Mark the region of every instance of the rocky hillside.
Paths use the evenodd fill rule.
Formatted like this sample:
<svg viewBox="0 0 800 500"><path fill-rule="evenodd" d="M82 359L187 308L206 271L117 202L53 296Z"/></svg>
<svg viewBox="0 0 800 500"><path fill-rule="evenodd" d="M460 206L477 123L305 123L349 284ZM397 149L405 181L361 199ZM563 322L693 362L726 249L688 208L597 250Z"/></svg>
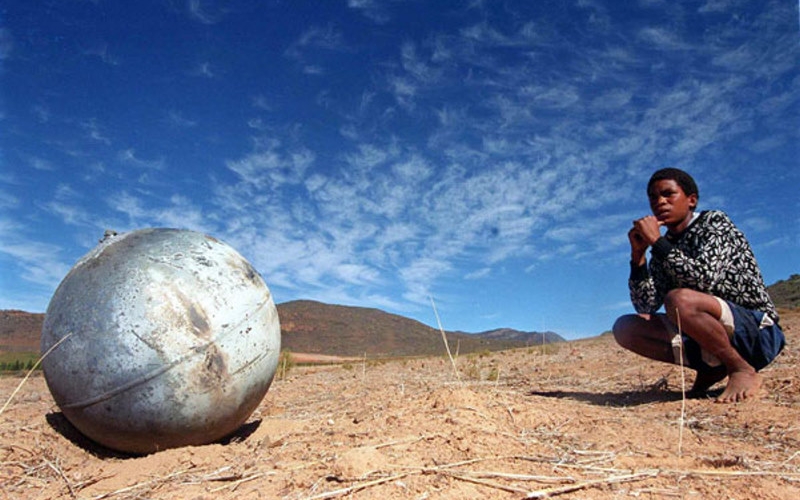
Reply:
<svg viewBox="0 0 800 500"><path fill-rule="evenodd" d="M41 313L32 313L16 310L0 310L0 352L34 352L39 350L39 339L45 314Z"/></svg>
<svg viewBox="0 0 800 500"><path fill-rule="evenodd" d="M788 280L781 280L772 285L768 288L770 295L778 308L793 309L800 308L800 274L792 274Z"/></svg>
<svg viewBox="0 0 800 500"><path fill-rule="evenodd" d="M375 309L332 305L303 300L289 302L278 305L279 315L281 321L283 346L291 351L320 354L332 354L341 356L392 356L427 355L445 353L440 331L414 320ZM460 332L446 332L451 351L470 352L486 350L490 351L541 344L544 334L535 332L521 332L514 330L505 329L475 334ZM547 332L545 342L557 342L565 340L553 332Z"/></svg>

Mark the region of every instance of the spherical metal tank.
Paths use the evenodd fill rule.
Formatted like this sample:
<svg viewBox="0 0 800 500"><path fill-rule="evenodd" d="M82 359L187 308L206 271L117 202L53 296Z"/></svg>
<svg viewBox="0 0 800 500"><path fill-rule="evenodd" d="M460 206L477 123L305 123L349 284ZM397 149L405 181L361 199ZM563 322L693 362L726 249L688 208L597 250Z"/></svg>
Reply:
<svg viewBox="0 0 800 500"><path fill-rule="evenodd" d="M280 326L276 308L265 282L247 261L231 247L207 235L186 230L156 228L140 230L108 237L75 264L56 290L48 307L42 331L41 348L43 354L53 348L41 362L49 389L65 417L87 437L110 448L131 453L148 453L168 448L209 443L231 434L248 418L263 399L276 372L280 348Z"/></svg>

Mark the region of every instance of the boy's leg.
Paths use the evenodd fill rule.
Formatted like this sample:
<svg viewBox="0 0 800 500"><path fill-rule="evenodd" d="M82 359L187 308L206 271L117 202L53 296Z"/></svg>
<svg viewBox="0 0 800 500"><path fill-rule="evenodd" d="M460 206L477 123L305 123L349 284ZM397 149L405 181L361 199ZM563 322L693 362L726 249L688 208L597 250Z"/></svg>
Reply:
<svg viewBox="0 0 800 500"><path fill-rule="evenodd" d="M676 328L665 323L671 321L662 315L643 315L631 314L619 318L614 325L613 330L616 341L623 347L643 356L659 361L676 364L680 363L671 340L678 333ZM697 371L693 386L689 392L690 397L704 397L708 389L716 383L724 379L727 375L724 365L712 368Z"/></svg>
<svg viewBox="0 0 800 500"><path fill-rule="evenodd" d="M670 363L675 362L671 341L673 334L658 315L636 314L631 314L620 317L613 326L613 334L619 345L638 354L654 360Z"/></svg>
<svg viewBox="0 0 800 500"><path fill-rule="evenodd" d="M732 344L728 333L720 321L721 309L719 301L711 295L688 289L677 289L668 293L665 302L665 309L668 316L674 324L679 324L681 331L696 341L701 348L718 358L725 367L729 380L727 386L721 395L717 398L717 402L731 402L740 401L754 396L761 387L761 377L751 365L741 357ZM694 385L699 389L698 385L699 379Z"/></svg>

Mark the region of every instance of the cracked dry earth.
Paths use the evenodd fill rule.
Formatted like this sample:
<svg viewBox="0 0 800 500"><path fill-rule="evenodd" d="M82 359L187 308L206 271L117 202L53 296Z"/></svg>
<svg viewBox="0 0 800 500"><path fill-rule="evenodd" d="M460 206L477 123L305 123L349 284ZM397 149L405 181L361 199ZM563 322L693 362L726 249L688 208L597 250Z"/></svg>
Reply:
<svg viewBox="0 0 800 500"><path fill-rule="evenodd" d="M458 379L447 357L383 361L352 361L335 365L295 367L275 381L258 409L234 436L222 443L168 450L131 458L89 443L68 424L55 405L40 374L26 380L0 418L0 498L161 499L297 499L349 497L363 499L506 498L655 499L672 498L779 499L800 498L800 386L797 375L800 311L784 312L782 322L790 344L766 371L764 388L758 399L731 405L716 404L710 399L683 400L681 368L650 362L623 351L607 336L551 346L457 357ZM22 378L0 378L0 402L6 402ZM689 388L694 375L687 371L682 379Z"/></svg>

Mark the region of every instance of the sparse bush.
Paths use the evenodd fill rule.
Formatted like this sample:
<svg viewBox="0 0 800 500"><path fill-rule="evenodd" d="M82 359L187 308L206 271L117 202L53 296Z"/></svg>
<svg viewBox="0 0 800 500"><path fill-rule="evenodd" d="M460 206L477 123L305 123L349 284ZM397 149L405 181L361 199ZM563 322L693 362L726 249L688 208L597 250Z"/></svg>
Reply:
<svg viewBox="0 0 800 500"><path fill-rule="evenodd" d="M461 372L465 378L473 380L481 380L481 370L475 358L471 356L469 356L467 365L461 371Z"/></svg>
<svg viewBox="0 0 800 500"><path fill-rule="evenodd" d="M555 354L559 352L560 348L559 343L550 343L536 346L532 346L528 348L528 354L535 354L540 355L551 354Z"/></svg>
<svg viewBox="0 0 800 500"><path fill-rule="evenodd" d="M290 351L286 349L281 351L278 364L278 371L280 374L280 379L283 380L289 372L296 365Z"/></svg>

